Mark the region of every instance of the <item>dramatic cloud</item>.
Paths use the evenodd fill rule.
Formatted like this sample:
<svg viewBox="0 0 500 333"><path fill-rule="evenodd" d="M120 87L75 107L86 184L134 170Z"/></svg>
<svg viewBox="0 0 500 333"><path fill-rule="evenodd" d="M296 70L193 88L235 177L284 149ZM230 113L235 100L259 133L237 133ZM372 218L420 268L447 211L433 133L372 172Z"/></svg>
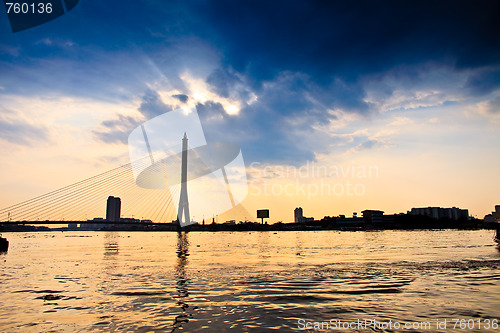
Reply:
<svg viewBox="0 0 500 333"><path fill-rule="evenodd" d="M427 1L393 1L378 3L367 1L353 3L337 2L303 1L286 2L278 1L267 2L255 1L239 3L228 1L218 1L219 7L207 2L195 17L206 27L203 36L216 41L217 45L224 45L225 59L239 72L250 72L253 77L268 79L283 70L307 72L317 80L328 80L333 74L352 79L368 73L382 72L400 64L413 65L429 61L452 62L463 68L481 66L498 62L499 38L499 23L493 13L498 12L499 3L493 0L476 2L458 1L442 1L438 3Z"/></svg>
<svg viewBox="0 0 500 333"><path fill-rule="evenodd" d="M147 120L172 110L172 107L165 104L162 100L159 94L155 90L148 89L144 95L139 109L138 109Z"/></svg>
<svg viewBox="0 0 500 333"><path fill-rule="evenodd" d="M500 11L500 3L494 0L466 1L392 1L380 3L365 1L353 3L313 1L219 1L149 2L130 10L117 1L83 4L64 17L21 34L2 33L0 45L1 87L0 94L77 96L89 99L133 102L141 98L136 116L118 114L95 126L93 132L99 140L110 143L125 142L129 131L140 123L187 103L196 104L208 138L220 141L228 140L239 143L245 150L248 159L300 163L337 144L338 137L317 129L326 124L336 123L335 130L341 128L335 112L349 113L372 119L381 113L457 104L484 103L484 115L495 114L495 94L500 88L500 24L495 14ZM361 144L356 140L349 149Z"/></svg>
<svg viewBox="0 0 500 333"><path fill-rule="evenodd" d="M210 86L213 92L224 98L238 99L239 100L246 104L253 102L257 96L253 92L248 82L250 78L238 73L231 69L227 69L217 68L207 77L206 81Z"/></svg>
<svg viewBox="0 0 500 333"><path fill-rule="evenodd" d="M479 71L475 73L469 77L466 83L465 88L469 90L470 94L474 97L479 97L487 95L495 91L500 89L500 67L495 69L490 69Z"/></svg>
<svg viewBox="0 0 500 333"><path fill-rule="evenodd" d="M148 88L143 95L141 99L141 102L137 110L138 112L137 116L126 116L122 114L117 114L116 118L103 121L101 123L97 129L93 130L94 135L101 141L109 143L119 143L126 144L128 141L128 136L133 129L143 122L170 111L174 109L174 107L165 103L158 92L149 88ZM174 95L173 97L177 100L183 100L187 101L188 96L184 95Z"/></svg>
<svg viewBox="0 0 500 333"><path fill-rule="evenodd" d="M186 103L188 101L189 97L187 95L183 94L174 94L176 95L172 95L172 97L176 98L183 103Z"/></svg>

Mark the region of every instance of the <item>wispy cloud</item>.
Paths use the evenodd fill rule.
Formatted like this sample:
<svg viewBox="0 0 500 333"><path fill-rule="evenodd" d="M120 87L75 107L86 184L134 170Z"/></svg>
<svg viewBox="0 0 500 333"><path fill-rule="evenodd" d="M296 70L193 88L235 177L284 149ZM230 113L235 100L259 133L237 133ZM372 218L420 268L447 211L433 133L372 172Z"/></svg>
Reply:
<svg viewBox="0 0 500 333"><path fill-rule="evenodd" d="M0 114L0 138L8 142L16 145L31 146L45 143L50 140L50 130L42 124L37 124L11 111L4 108Z"/></svg>
<svg viewBox="0 0 500 333"><path fill-rule="evenodd" d="M108 143L116 143L127 144L128 138L129 133L140 124L141 121L136 118L130 116L118 115L117 118L103 121L98 129L93 130L93 134L101 141Z"/></svg>
<svg viewBox="0 0 500 333"><path fill-rule="evenodd" d="M27 123L19 122L10 122L0 118L0 138L14 144L21 145L34 145L48 141L50 136L48 129L31 124Z"/></svg>

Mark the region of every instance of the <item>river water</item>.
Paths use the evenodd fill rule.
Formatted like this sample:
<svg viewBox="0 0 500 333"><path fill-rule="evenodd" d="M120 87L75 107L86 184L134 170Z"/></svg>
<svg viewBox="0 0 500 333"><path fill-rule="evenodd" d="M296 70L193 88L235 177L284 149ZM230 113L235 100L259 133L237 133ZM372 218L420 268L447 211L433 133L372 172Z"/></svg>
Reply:
<svg viewBox="0 0 500 333"><path fill-rule="evenodd" d="M219 332L231 329L235 332L301 331L368 331L443 332L485 331L500 332L495 323L500 317L500 253L492 240L492 231L392 231L370 232L308 231L290 232L193 232L180 234L172 232L88 232L3 233L10 242L9 253L0 254L0 332ZM362 327L357 321L376 324Z"/></svg>

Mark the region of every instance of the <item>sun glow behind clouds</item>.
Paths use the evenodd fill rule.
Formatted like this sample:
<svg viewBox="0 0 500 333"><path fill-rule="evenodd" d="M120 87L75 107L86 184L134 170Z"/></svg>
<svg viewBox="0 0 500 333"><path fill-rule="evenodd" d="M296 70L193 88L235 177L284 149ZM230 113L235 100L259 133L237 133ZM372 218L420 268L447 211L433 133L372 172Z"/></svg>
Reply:
<svg viewBox="0 0 500 333"><path fill-rule="evenodd" d="M191 73L185 72L180 77L189 89L191 98L189 102L194 104L201 103L205 103L209 101L221 104L225 112L229 115L234 116L238 115L240 111L243 107L243 102L235 98L228 98L222 97L215 93L210 91L209 87L204 78L195 78ZM250 105L257 100L257 96L253 94L249 102Z"/></svg>

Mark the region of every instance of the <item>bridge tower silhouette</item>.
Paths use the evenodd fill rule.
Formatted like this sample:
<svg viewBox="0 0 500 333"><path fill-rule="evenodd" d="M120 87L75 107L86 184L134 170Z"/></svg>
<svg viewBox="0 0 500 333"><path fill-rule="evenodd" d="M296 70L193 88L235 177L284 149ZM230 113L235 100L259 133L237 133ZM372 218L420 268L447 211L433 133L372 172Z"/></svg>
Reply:
<svg viewBox="0 0 500 333"><path fill-rule="evenodd" d="M188 140L187 135L185 132L182 141L182 153L181 176L181 189L178 208L178 215L177 213L178 221L180 226L187 223L188 225L191 221L190 218L188 197L187 190L187 172L188 144ZM184 223L182 218L184 213Z"/></svg>

